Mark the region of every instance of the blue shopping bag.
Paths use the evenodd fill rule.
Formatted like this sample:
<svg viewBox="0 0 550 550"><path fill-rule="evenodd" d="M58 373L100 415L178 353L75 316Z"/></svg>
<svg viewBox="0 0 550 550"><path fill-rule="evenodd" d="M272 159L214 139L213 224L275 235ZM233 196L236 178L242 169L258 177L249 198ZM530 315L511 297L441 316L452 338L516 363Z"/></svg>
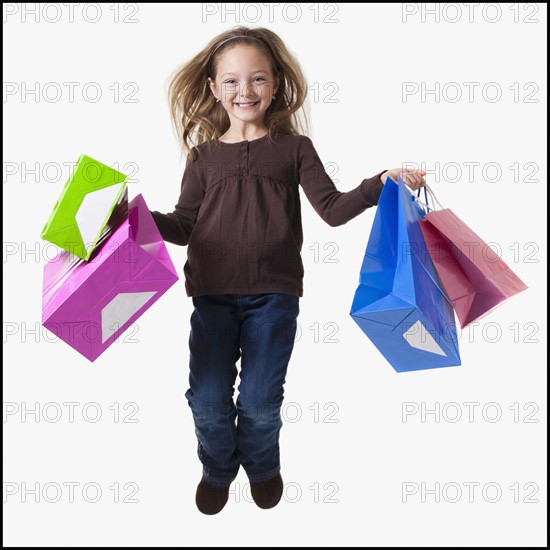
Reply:
<svg viewBox="0 0 550 550"><path fill-rule="evenodd" d="M398 372L456 366L461 364L452 303L447 298L431 260L418 222L424 217L425 212L416 198L399 177L397 185L391 178L387 179L380 197L360 273L359 285L355 293L350 313L354 320L391 365Z"/></svg>

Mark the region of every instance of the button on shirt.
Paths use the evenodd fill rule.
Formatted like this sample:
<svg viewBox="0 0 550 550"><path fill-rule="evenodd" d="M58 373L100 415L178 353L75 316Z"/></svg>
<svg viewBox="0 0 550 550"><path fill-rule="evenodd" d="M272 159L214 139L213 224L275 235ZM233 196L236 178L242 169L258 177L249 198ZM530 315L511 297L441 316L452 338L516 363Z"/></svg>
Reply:
<svg viewBox="0 0 550 550"><path fill-rule="evenodd" d="M155 211L151 212L164 241L179 245L188 245L187 258L184 268L186 293L189 297L207 294L233 293L237 294L284 293L302 296L304 270L301 255L303 240L299 186L322 220L332 226L342 225L377 203L383 187L380 176L384 171L371 178L364 179L357 188L344 192L338 191L326 171L309 137L276 133L271 140L267 136L251 141L228 143L215 140L197 146L198 159L192 161L188 158L181 184L180 196L173 212L165 214Z"/></svg>

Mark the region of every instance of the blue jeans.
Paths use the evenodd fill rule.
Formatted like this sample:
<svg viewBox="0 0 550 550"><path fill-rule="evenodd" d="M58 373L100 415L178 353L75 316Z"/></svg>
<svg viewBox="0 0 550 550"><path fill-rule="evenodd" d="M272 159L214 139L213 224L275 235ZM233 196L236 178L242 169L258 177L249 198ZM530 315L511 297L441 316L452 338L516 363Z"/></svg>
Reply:
<svg viewBox="0 0 550 550"><path fill-rule="evenodd" d="M203 477L210 485L229 486L238 473L241 464L251 482L260 482L274 477L280 471L279 433L282 426L280 411L283 400L283 389L288 365L293 348L297 326L296 320L299 313L299 297L291 294L268 293L264 294L218 294L193 297L194 310L191 316L191 329L189 338L190 358L189 388L185 395L192 411L198 443L198 456L203 465ZM241 358L239 394L235 404L233 398L235 381L238 373L236 363Z"/></svg>

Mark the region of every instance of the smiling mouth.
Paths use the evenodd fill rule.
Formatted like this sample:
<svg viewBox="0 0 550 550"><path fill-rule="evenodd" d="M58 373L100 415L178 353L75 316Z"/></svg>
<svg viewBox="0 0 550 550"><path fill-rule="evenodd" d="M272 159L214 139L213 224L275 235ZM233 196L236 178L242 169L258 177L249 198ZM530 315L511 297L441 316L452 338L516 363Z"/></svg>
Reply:
<svg viewBox="0 0 550 550"><path fill-rule="evenodd" d="M238 103L236 103L234 104L240 108L252 108L256 106L259 102L258 101L256 102Z"/></svg>

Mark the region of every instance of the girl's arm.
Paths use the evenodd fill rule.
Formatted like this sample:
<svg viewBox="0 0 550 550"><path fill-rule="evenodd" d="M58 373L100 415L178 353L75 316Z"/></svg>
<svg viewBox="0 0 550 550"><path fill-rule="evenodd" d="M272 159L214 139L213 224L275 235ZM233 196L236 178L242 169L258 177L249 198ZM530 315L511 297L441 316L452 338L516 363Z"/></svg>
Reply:
<svg viewBox="0 0 550 550"><path fill-rule="evenodd" d="M164 241L183 246L188 244L190 235L196 222L200 206L204 197L204 193L202 183L202 176L199 161L192 161L188 158L187 164L182 178L180 195L174 211L170 213L164 214L157 211L150 211L153 217L161 235Z"/></svg>
<svg viewBox="0 0 550 550"><path fill-rule="evenodd" d="M329 175L327 174L310 138L302 136L299 155L299 175L300 183L308 199L316 211L325 222L331 226L338 226L344 224L369 208L377 204L384 184L380 177L386 170L370 178L364 179L359 186L352 190L347 192L338 191Z"/></svg>

